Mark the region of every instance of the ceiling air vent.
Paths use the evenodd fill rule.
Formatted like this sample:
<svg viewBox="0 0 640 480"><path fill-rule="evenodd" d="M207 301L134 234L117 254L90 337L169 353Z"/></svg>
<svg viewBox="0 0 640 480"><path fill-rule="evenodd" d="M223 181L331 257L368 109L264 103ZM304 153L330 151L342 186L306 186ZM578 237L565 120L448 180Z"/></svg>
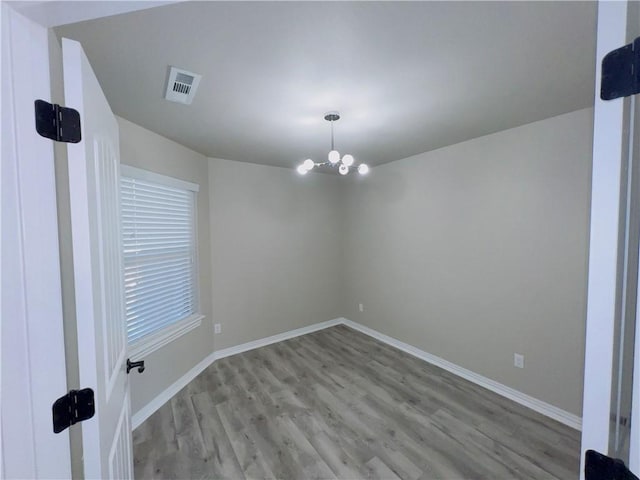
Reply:
<svg viewBox="0 0 640 480"><path fill-rule="evenodd" d="M167 85L165 98L170 101L186 104L191 104L201 78L201 75L179 69L175 67L171 67Z"/></svg>

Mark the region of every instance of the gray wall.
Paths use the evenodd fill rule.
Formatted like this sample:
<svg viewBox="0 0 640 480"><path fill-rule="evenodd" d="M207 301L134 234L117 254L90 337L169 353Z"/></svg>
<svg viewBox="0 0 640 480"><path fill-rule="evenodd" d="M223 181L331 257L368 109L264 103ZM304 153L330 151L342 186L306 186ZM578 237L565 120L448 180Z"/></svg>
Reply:
<svg viewBox="0 0 640 480"><path fill-rule="evenodd" d="M347 187L345 237L347 259L345 276L347 299L343 313L346 317L575 414L581 415L584 346L592 127L592 109L585 109L433 151L374 168L367 179L354 179ZM517 369L512 365L514 352L525 354L525 369ZM364 303L364 312L358 312L358 303Z"/></svg>
<svg viewBox="0 0 640 480"><path fill-rule="evenodd" d="M121 163L200 184L197 200L199 272L201 312L206 316L201 326L147 356L145 374L130 376L132 408L134 414L213 351L341 316L342 296L343 235L342 192L339 179L325 175L312 175L300 180L294 170L208 158L119 117ZM213 336L213 323L221 323L223 333Z"/></svg>
<svg viewBox="0 0 640 480"><path fill-rule="evenodd" d="M144 406L213 351L213 335L211 298L209 294L211 290L208 164L206 157L124 119L118 117L120 129L120 143L121 163L199 184L200 188L196 198L197 212L197 230L200 301L200 312L206 316L200 326L145 357L146 371L141 375L130 375L132 412L136 412Z"/></svg>
<svg viewBox="0 0 640 480"><path fill-rule="evenodd" d="M299 177L294 170L207 158L119 117L122 163L197 183L200 298L204 324L146 357L148 367L144 374L131 376L133 413L139 410L211 352L311 324L344 316L578 415L581 409L591 148L591 109L586 109L373 168L369 177L348 179L319 174ZM525 354L525 369L513 368L513 352ZM212 323L222 324L222 334L213 336ZM358 312L358 303L364 303L365 312Z"/></svg>
<svg viewBox="0 0 640 480"><path fill-rule="evenodd" d="M214 337L216 350L338 317L342 315L343 217L341 180L333 176L320 174L301 177L293 170L210 158L209 170L212 253L212 297L214 322L222 324L222 333Z"/></svg>
<svg viewBox="0 0 640 480"><path fill-rule="evenodd" d="M578 415L581 411L592 122L592 109L586 109L502 132L374 168L368 177L348 179L318 174L301 177L289 169L206 158L120 118L122 162L201 184L198 201L201 298L206 318L202 326L147 357L149 371L132 378L132 400L134 413L211 352L343 315L452 362ZM525 354L525 369L513 367L513 353ZM221 323L223 333L213 336L212 323ZM358 303L364 303L365 312L358 312Z"/></svg>

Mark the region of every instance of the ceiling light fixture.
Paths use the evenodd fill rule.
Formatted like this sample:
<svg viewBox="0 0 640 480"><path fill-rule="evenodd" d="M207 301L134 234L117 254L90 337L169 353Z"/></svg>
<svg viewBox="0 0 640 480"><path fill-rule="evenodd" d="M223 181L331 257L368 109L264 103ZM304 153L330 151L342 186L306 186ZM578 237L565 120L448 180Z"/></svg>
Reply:
<svg viewBox="0 0 640 480"><path fill-rule="evenodd" d="M346 175L351 171L350 167L354 167L354 157L350 154L345 154L341 159L339 152L335 149L334 142L334 138L333 123L341 118L339 113L334 111L325 114L324 119L330 122L331 126L331 149L325 162L315 162L311 159L307 159L296 168L299 174L304 175L315 167L324 166L331 168L337 168L340 175ZM369 169L368 165L362 163L357 166L357 170L359 174L364 175L368 173Z"/></svg>

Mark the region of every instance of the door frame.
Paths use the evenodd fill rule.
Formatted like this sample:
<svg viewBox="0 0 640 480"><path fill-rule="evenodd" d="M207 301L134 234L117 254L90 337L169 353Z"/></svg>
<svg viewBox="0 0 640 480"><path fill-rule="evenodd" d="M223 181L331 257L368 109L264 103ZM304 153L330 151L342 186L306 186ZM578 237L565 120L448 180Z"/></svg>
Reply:
<svg viewBox="0 0 640 480"><path fill-rule="evenodd" d="M580 478L584 478L585 453L589 448L607 454L609 450L610 424L616 306L619 236L619 231L624 228L624 219L620 219L620 206L622 186L622 167L627 161L628 141L625 135L625 128L629 129L628 120L625 116L625 98L608 101L600 100L601 68L602 60L607 53L627 44L628 1L610 2L601 0L598 5L597 31L592 184L588 281L587 318L586 331ZM640 376L638 365L640 354L640 342L636 341L635 350L636 369L633 388L634 396L633 418L640 418L639 402ZM633 471L638 472L638 440L632 437L630 467ZM638 421L632 421L637 433Z"/></svg>
<svg viewBox="0 0 640 480"><path fill-rule="evenodd" d="M69 432L54 434L52 423L52 403L67 392L58 237L53 143L35 132L34 100L38 99L51 100L49 70L48 33L46 29L13 10L4 2L0 5L2 16L2 163L0 188L2 192L2 320L1 336L2 354L1 403L2 451L2 475L8 478L67 478L71 476Z"/></svg>
<svg viewBox="0 0 640 480"><path fill-rule="evenodd" d="M0 408L3 418L0 439L0 476L10 477L18 458L22 461L23 477L56 477L55 472L70 472L68 434L51 435L48 408L46 420L33 402L25 402L32 391L41 394L43 372L36 369L43 358L47 359L46 380L51 380L50 369L65 371L62 334L47 335L46 342L37 334L39 327L56 325L61 333L62 321L56 217L55 206L55 182L53 168L53 148L31 130L24 131L24 121L19 121L19 110L5 108L5 83L10 77L5 64L5 44L3 40L2 61L2 108L3 138L0 189L2 196L2 297L0 301L2 316L0 351L3 359L12 358L10 377L3 370L0 385ZM598 98L600 74L598 70L596 85L589 274L583 415L582 452L589 448L607 451L610 403L610 378L612 353L615 276L612 269L615 263L611 252L617 251L618 221L611 222L612 208L618 211L620 170L610 163L621 145L608 145L605 123L610 119L610 128L622 129L622 108L619 101L603 103ZM47 28L71 22L153 7L175 2L113 2L105 11L105 1L83 6L81 19L77 8L67 2L45 2L1 3L3 28L9 18L17 18L32 39L23 46L29 58L39 61L41 98L50 99ZM599 1L597 67L606 52L625 44L624 28L618 28L621 22L626 22L626 2ZM640 409L640 328L637 328L634 387L634 413ZM11 419L25 418L24 422L5 425L5 410L18 401L23 405L20 412L11 411ZM7 164L20 169L20 195L15 193L16 182L7 175ZM5 269L6 250L22 252L19 260ZM42 241L30 242L26 232L50 239L42 250ZM63 354L58 361L52 363L45 353L48 348ZM31 355L28 359L12 356L18 345L14 340L22 342L24 355ZM32 194L46 194L50 202L28 202ZM16 143L17 135L30 133L32 141ZM63 452L50 464L52 455L42 453L59 449ZM640 460L637 455L629 461L632 468L640 469ZM45 311L37 311L41 301L50 307ZM13 223L6 220L7 213L14 214ZM45 219L44 224L35 224L34 218ZM27 261L34 258L42 259L40 263ZM581 458L581 478L585 463ZM24 222L20 229L16 219ZM640 426L634 421L636 434ZM6 227L17 227L11 233ZM48 288L41 290L43 281ZM25 24L25 16L32 20ZM54 399L46 398L48 405ZM12 210L6 200L11 201Z"/></svg>

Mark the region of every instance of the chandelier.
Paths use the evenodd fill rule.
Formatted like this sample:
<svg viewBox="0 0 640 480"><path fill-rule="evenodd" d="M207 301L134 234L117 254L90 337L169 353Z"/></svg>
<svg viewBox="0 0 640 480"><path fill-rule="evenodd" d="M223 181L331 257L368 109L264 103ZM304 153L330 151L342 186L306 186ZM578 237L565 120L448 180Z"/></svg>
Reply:
<svg viewBox="0 0 640 480"><path fill-rule="evenodd" d="M330 123L331 127L331 150L328 154L327 161L321 162L315 162L311 159L307 159L297 167L297 173L304 175L315 167L325 166L331 168L337 168L340 175L346 175L356 168L359 174L364 175L368 173L369 169L368 165L362 163L355 167L354 164L354 157L350 154L346 154L341 158L339 153L334 146L334 138L333 123L341 118L338 112L329 112L325 114L324 119Z"/></svg>

